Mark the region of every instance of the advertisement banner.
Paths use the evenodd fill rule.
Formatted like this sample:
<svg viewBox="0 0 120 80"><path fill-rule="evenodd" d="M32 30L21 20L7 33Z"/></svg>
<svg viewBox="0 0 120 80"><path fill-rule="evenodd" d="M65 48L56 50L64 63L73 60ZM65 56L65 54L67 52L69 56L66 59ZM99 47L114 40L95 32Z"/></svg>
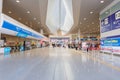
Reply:
<svg viewBox="0 0 120 80"><path fill-rule="evenodd" d="M120 27L120 10L118 10L118 11L109 16L102 20L101 21L101 33L107 32L115 29L119 29Z"/></svg>
<svg viewBox="0 0 120 80"><path fill-rule="evenodd" d="M118 38L108 38L104 40L101 40L101 46L116 46L120 47L120 37Z"/></svg>
<svg viewBox="0 0 120 80"><path fill-rule="evenodd" d="M111 21L112 25L112 30L120 28L120 10L111 15L111 17L112 23Z"/></svg>
<svg viewBox="0 0 120 80"><path fill-rule="evenodd" d="M119 33L120 27L120 2L117 3L113 5L115 6L113 6L100 14L101 22L100 20L101 24L101 28L100 26L101 30L101 38L102 36L101 43L101 51L106 52L115 53L116 54L120 54L120 31ZM112 31L113 33L116 35L112 35ZM108 33L105 33L106 32Z"/></svg>
<svg viewBox="0 0 120 80"><path fill-rule="evenodd" d="M10 30L18 32L17 36L24 37L31 36L37 38L43 38L43 37L31 32L20 27L10 23L6 21L4 21L2 27Z"/></svg>
<svg viewBox="0 0 120 80"><path fill-rule="evenodd" d="M102 20L101 21L101 33L103 33L111 30L111 16L108 16L108 17Z"/></svg>
<svg viewBox="0 0 120 80"><path fill-rule="evenodd" d="M112 38L107 38L101 39L101 51L106 52L114 53L119 54L120 54L120 37L110 37Z"/></svg>
<svg viewBox="0 0 120 80"><path fill-rule="evenodd" d="M16 36L20 37L25 38L29 35L25 34L19 32Z"/></svg>

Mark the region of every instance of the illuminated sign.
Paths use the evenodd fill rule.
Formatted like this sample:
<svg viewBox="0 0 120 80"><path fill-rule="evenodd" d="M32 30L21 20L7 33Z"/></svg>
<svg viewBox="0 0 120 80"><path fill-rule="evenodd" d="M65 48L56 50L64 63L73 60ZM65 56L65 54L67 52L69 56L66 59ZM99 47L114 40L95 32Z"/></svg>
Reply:
<svg viewBox="0 0 120 80"><path fill-rule="evenodd" d="M120 28L120 10L117 11L111 15L107 17L106 18L101 20L101 33L107 32L112 30Z"/></svg>
<svg viewBox="0 0 120 80"><path fill-rule="evenodd" d="M32 31L26 30L20 27L10 23L11 22L4 21L2 27L3 28L17 32L18 32L16 36L22 37L27 38L25 37L31 36L36 38L40 38L40 39L44 37L41 36L36 34L31 32Z"/></svg>

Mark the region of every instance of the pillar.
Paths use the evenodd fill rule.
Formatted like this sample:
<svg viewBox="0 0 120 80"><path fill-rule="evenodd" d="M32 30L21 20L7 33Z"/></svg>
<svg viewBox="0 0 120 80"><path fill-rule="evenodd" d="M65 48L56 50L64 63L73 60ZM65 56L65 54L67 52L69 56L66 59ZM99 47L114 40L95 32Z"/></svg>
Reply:
<svg viewBox="0 0 120 80"><path fill-rule="evenodd" d="M81 33L80 32L80 28L78 31L78 38L80 42L80 37Z"/></svg>
<svg viewBox="0 0 120 80"><path fill-rule="evenodd" d="M0 29L1 27L1 17L3 5L3 0L0 0ZM1 39L1 30L0 32L0 41Z"/></svg>
<svg viewBox="0 0 120 80"><path fill-rule="evenodd" d="M43 34L43 29L40 29L40 33Z"/></svg>

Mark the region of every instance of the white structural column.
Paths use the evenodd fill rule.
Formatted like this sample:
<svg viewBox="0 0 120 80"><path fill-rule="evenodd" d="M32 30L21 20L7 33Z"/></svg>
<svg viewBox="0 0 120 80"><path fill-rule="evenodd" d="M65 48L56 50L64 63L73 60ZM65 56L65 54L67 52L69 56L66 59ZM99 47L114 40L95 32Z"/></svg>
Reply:
<svg viewBox="0 0 120 80"><path fill-rule="evenodd" d="M80 28L78 31L78 37L80 41L80 34L81 36L80 32Z"/></svg>
<svg viewBox="0 0 120 80"><path fill-rule="evenodd" d="M3 0L0 0L0 29L1 27L1 17L3 5ZM0 32L0 40L1 38L1 30Z"/></svg>
<svg viewBox="0 0 120 80"><path fill-rule="evenodd" d="M40 29L40 33L43 34L43 29Z"/></svg>
<svg viewBox="0 0 120 80"><path fill-rule="evenodd" d="M3 0L0 0L0 18L1 20L1 16L3 4Z"/></svg>

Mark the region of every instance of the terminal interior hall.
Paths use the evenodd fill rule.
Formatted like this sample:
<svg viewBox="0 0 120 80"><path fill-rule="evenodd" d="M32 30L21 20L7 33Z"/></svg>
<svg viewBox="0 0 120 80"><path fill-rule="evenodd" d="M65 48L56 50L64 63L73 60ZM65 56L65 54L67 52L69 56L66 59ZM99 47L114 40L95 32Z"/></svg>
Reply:
<svg viewBox="0 0 120 80"><path fill-rule="evenodd" d="M0 80L120 80L120 0L0 0Z"/></svg>

